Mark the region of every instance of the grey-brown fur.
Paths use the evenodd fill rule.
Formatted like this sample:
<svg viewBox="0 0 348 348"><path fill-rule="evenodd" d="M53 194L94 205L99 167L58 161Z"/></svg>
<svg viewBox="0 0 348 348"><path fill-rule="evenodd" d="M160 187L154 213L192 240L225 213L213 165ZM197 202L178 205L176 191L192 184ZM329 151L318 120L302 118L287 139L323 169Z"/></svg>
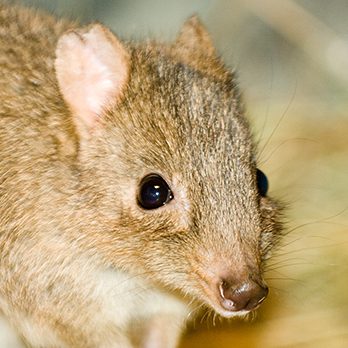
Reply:
<svg viewBox="0 0 348 348"><path fill-rule="evenodd" d="M46 347L175 347L179 330L189 311L184 309L191 300L206 303L215 309L214 292L206 293L201 282L209 282L215 272L225 273L234 278L252 277L261 281L263 262L279 235L278 208L269 198L260 197L257 190L252 142L248 125L243 113L234 77L219 60L205 30L195 17L186 23L176 43L168 46L156 43L140 44L123 44L130 57L129 74L118 100L106 106L96 125L97 131L87 136L74 121L73 113L62 96L54 68L57 40L65 32L79 26L27 10L0 5L0 309L29 346ZM163 175L174 192L174 200L164 207L151 211L144 211L135 203L138 184L145 174L153 172ZM154 342L145 333L156 330L163 335ZM128 295L121 308L116 300ZM127 318L117 323L118 311ZM131 302L137 302L136 310L129 308ZM110 299L110 306L103 303Z"/></svg>

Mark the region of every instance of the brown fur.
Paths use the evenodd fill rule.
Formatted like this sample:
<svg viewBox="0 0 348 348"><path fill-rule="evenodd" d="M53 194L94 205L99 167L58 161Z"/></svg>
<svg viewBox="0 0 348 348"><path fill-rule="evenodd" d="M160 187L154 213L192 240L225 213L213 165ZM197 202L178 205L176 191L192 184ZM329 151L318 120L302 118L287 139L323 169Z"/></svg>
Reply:
<svg viewBox="0 0 348 348"><path fill-rule="evenodd" d="M259 197L256 185L252 142L233 74L226 70L216 54L208 35L196 18L188 20L174 45L150 44L121 44L129 55L127 80L122 87L121 97L108 104L93 130L88 136L76 124L72 110L63 99L54 69L57 41L62 34L77 27L74 23L58 21L44 14L2 5L0 11L0 306L4 315L29 346L46 347L174 347L191 301L204 302L218 311L214 290L205 284L215 283L217 274L230 274L238 278L249 275L260 279L264 261L279 235L278 208L269 198ZM151 211L144 211L138 207L135 199L139 182L146 173L161 173L174 192L174 200L164 207Z"/></svg>

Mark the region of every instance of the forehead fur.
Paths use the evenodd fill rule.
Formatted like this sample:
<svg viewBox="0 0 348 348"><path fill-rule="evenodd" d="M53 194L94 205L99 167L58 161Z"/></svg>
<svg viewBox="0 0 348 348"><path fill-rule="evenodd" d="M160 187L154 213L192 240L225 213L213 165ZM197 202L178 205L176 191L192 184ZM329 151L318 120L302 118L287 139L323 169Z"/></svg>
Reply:
<svg viewBox="0 0 348 348"><path fill-rule="evenodd" d="M233 75L226 71L228 78L220 79L210 74L206 71L203 72L183 63L179 58L171 55L170 50L163 49L159 50L148 46L144 48L134 48L132 52L132 63L130 81L123 101L111 115L113 125L122 130L128 144L140 151L144 160L148 162L157 161L164 162L171 158L175 157L177 163L188 165L193 161L197 167L201 159L206 156L225 161L234 156L247 157L248 162L251 149L248 126L243 116ZM139 141L140 136L144 141Z"/></svg>
<svg viewBox="0 0 348 348"><path fill-rule="evenodd" d="M174 176L178 177L191 202L191 216L202 216L196 222L213 226L223 235L223 225L232 231L243 230L254 230L253 235L258 233L259 217L257 210L257 191L254 176L254 165L252 159L252 146L248 126L238 103L233 78L221 79L183 63L166 52L146 48L142 49L133 49L130 81L123 101L111 115L111 130L121 138L123 146L120 154L122 163L127 163L125 175L140 180L145 171L158 173L171 180Z"/></svg>

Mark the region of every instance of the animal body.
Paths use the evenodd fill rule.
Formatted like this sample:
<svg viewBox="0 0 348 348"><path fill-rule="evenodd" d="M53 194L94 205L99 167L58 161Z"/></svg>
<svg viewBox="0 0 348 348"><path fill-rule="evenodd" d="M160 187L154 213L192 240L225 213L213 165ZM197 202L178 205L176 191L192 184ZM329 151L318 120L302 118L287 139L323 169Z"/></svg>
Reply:
<svg viewBox="0 0 348 348"><path fill-rule="evenodd" d="M174 43L166 44L156 42L138 43L124 42L98 22L82 27L77 23L56 19L46 14L23 8L0 5L0 307L2 318L27 347L122 347L175 348L185 322L194 309L202 303L224 317L242 316L256 309L267 295L268 290L262 276L264 264L281 233L278 204L268 197L266 177L256 166L254 148L233 73L226 68L218 56L208 34L197 18L190 18L183 26Z"/></svg>

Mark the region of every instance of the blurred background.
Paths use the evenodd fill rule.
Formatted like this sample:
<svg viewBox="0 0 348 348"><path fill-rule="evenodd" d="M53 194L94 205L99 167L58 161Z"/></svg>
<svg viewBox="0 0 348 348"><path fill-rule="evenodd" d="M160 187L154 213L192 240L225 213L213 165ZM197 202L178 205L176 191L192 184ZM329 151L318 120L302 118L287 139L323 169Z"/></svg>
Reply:
<svg viewBox="0 0 348 348"><path fill-rule="evenodd" d="M210 316L196 320L183 339L181 348L270 347L348 347L348 0L175 0L27 0L22 2L82 21L98 20L110 26L120 37L138 39L149 36L170 40L174 38L184 20L194 13L198 14L210 32L216 46L228 65L237 69L246 107L259 147L259 167L269 175L272 195L285 201L288 205L286 216L288 234L278 252L270 262L266 277L270 283L271 295L252 321L244 322L237 321L225 322Z"/></svg>

